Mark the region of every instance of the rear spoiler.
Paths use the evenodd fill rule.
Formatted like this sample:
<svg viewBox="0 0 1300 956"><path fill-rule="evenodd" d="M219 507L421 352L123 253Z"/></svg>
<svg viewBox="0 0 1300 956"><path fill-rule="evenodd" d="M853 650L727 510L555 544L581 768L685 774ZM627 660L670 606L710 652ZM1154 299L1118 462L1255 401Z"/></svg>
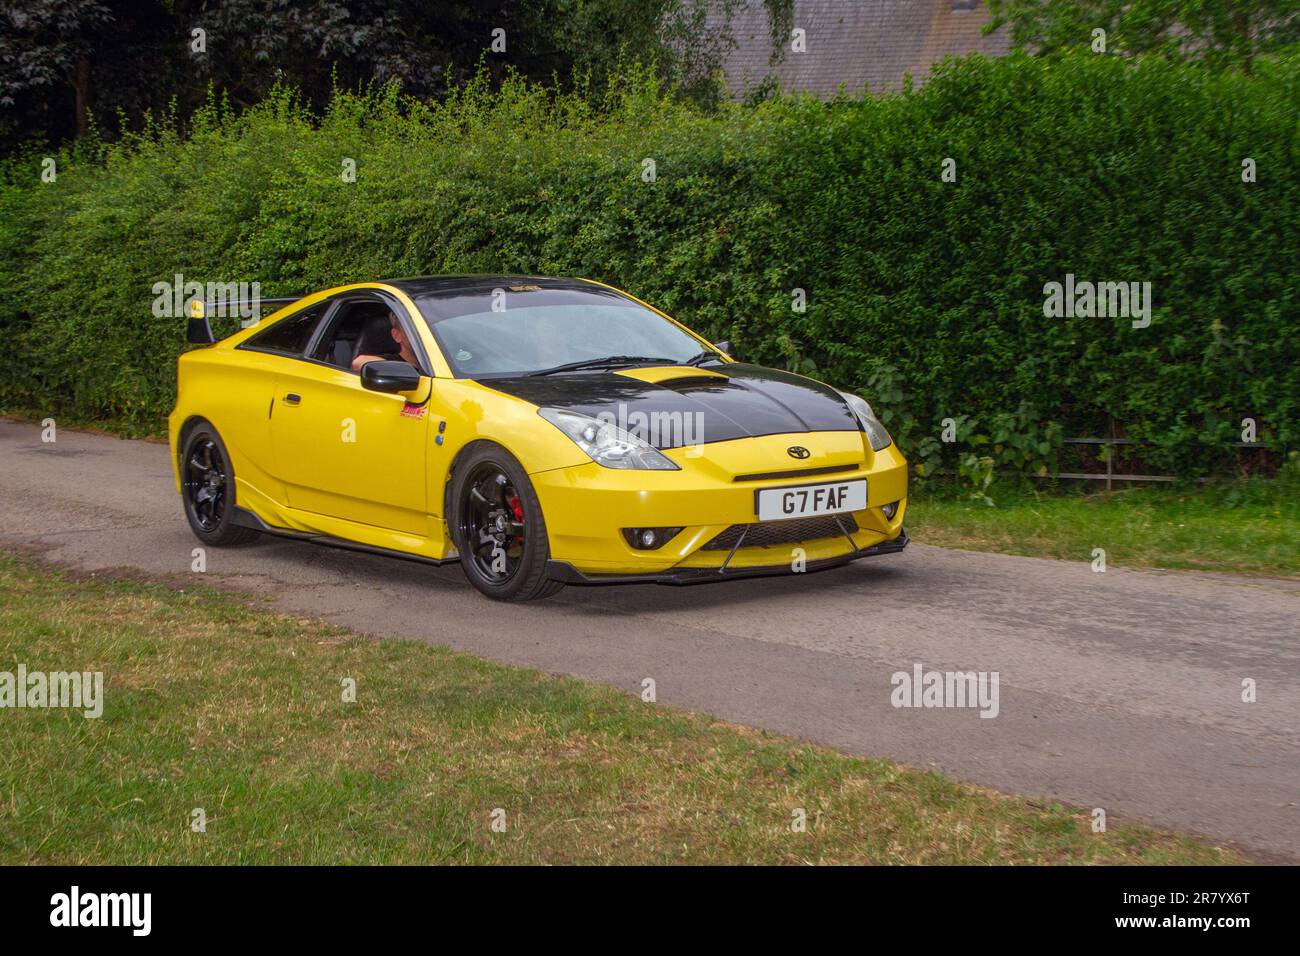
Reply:
<svg viewBox="0 0 1300 956"><path fill-rule="evenodd" d="M212 344L216 341L209 322L209 317L218 305L213 303L194 300L190 303L187 331L187 341L192 344ZM228 309L237 309L246 306L261 306L265 304L286 305L296 302L306 296L299 296L272 298L260 297L254 301L234 302L228 301L218 304Z"/></svg>

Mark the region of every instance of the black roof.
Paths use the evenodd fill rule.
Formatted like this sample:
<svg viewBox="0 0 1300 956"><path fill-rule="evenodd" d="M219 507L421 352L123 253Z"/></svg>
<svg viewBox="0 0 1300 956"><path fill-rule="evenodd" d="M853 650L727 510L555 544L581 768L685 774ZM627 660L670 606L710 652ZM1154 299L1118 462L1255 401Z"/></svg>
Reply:
<svg viewBox="0 0 1300 956"><path fill-rule="evenodd" d="M490 294L494 288L527 285L537 286L544 289L567 290L588 290L595 284L584 279L508 274L475 274L414 277L386 280L382 283L398 289L409 297L450 297L477 293Z"/></svg>

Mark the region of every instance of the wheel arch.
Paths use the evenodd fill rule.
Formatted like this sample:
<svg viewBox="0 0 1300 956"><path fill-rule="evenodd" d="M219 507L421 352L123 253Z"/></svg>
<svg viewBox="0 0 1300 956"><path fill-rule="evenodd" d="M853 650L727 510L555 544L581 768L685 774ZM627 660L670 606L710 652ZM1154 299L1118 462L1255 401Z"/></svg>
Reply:
<svg viewBox="0 0 1300 956"><path fill-rule="evenodd" d="M178 469L182 461L186 441L193 430L201 424L205 424L216 430L209 419L202 415L194 414L188 417L181 425L177 433L177 439L174 451L175 458Z"/></svg>
<svg viewBox="0 0 1300 956"><path fill-rule="evenodd" d="M517 461L520 459L507 446L496 440L485 438L477 438L466 443L457 451L445 473L442 497L443 507L442 516L449 529L452 516L451 492L455 475L463 460L476 449L483 446L494 446L500 448Z"/></svg>

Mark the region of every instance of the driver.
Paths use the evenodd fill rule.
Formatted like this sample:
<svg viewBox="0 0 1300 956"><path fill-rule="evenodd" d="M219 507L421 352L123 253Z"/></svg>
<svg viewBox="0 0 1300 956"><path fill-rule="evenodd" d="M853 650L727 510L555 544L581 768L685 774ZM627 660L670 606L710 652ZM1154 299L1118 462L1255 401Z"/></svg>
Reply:
<svg viewBox="0 0 1300 956"><path fill-rule="evenodd" d="M363 365L369 362L385 360L404 361L418 368L418 364L413 351L404 331L395 313L390 310L387 315L390 326L390 334L397 347L396 351L380 355L364 353L358 355L352 360L351 367L353 371L359 373Z"/></svg>

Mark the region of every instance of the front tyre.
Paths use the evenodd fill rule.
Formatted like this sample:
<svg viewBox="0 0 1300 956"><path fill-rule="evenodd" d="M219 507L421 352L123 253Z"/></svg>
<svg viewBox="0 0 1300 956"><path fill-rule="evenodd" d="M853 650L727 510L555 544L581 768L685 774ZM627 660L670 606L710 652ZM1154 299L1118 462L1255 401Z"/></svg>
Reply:
<svg viewBox="0 0 1300 956"><path fill-rule="evenodd" d="M201 422L189 430L184 441L180 467L183 502L187 519L194 534L206 545L219 546L237 545L258 538L258 531L235 525L235 481L229 455L214 427L209 422Z"/></svg>
<svg viewBox="0 0 1300 956"><path fill-rule="evenodd" d="M465 577L484 595L495 600L522 601L546 597L561 589L563 583L547 580L546 569L549 553L548 537L540 503L529 479L518 461L500 446L485 441L468 451L457 464L452 480L450 526Z"/></svg>

